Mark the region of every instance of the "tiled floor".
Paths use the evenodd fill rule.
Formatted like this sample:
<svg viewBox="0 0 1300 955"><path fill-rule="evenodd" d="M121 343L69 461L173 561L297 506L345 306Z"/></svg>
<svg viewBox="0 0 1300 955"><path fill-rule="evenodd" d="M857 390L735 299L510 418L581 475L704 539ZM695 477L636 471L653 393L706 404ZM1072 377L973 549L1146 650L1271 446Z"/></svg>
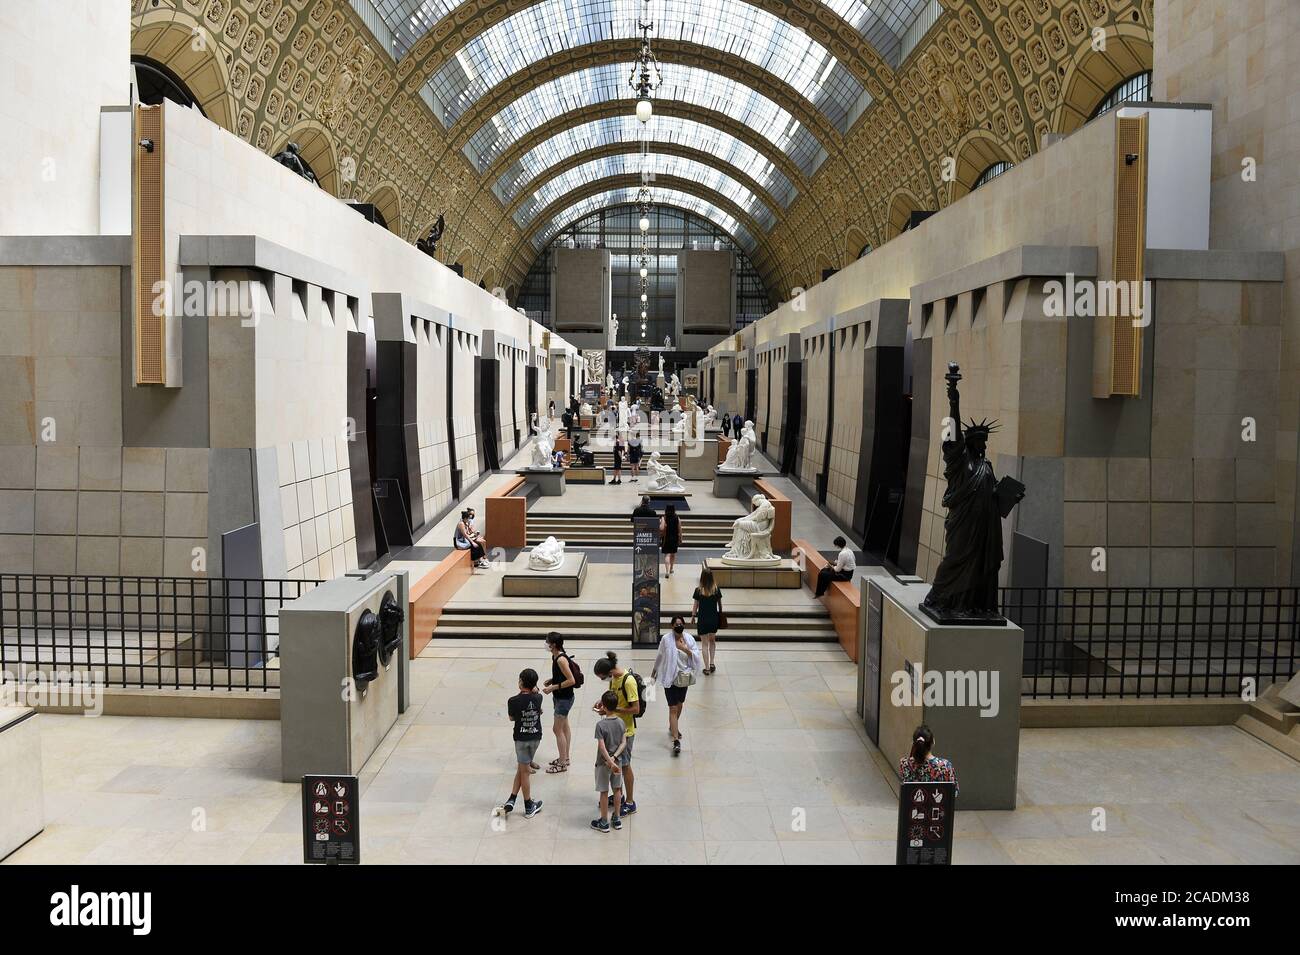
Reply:
<svg viewBox="0 0 1300 955"><path fill-rule="evenodd" d="M620 833L598 834L587 828L594 808L590 704L599 685L593 678L574 709L575 769L564 775L534 777L535 794L546 802L541 816L494 825L490 810L505 797L514 761L505 706L520 668L544 663L537 646L433 646L413 666L415 703L363 770L363 856L366 862L532 862L786 863L893 863L896 801L852 717L854 670L836 648L722 650L719 673L690 691L684 717L685 753L671 758L661 700L642 723L636 754L638 812ZM961 812L953 859L959 863L1034 863L1221 862L1300 863L1300 774L1295 763L1233 727L1030 730L1021 733L1020 806L1015 812ZM296 863L301 859L298 787L278 782L278 723L271 722L42 716L48 829L7 862ZM543 763L556 753L549 733L540 754ZM591 646L575 648L584 662L598 652ZM1093 831L1099 809L1105 812L1105 831Z"/></svg>

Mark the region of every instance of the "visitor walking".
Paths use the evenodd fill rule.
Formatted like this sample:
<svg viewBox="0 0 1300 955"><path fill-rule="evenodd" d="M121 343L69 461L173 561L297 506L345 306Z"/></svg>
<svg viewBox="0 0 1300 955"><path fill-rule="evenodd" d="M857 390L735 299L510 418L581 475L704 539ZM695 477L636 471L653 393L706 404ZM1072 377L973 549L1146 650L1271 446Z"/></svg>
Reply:
<svg viewBox="0 0 1300 955"><path fill-rule="evenodd" d="M624 452L625 451L621 436L616 435L612 451L614 476L610 483L616 485L622 483L621 477Z"/></svg>
<svg viewBox="0 0 1300 955"><path fill-rule="evenodd" d="M712 675L716 670L716 636L722 622L722 591L717 585L712 571L706 565L701 572L697 588L693 592L692 618L701 646L703 665L702 673Z"/></svg>
<svg viewBox="0 0 1300 955"><path fill-rule="evenodd" d="M566 772L570 766L571 728L568 717L575 700L575 690L580 672L572 658L564 652L564 636L552 630L546 637L547 648L551 655L551 676L543 685L543 693L553 696L553 731L556 738L558 757L548 765L547 773L552 774Z"/></svg>
<svg viewBox="0 0 1300 955"><path fill-rule="evenodd" d="M632 513L632 519L634 523L637 518L650 517L655 517L656 513L650 503L649 497L643 495Z"/></svg>
<svg viewBox="0 0 1300 955"><path fill-rule="evenodd" d="M835 563L819 569L815 597L821 597L827 592L831 581L848 581L852 579L856 570L856 560L852 550L848 546L844 537L838 535L833 542L839 550Z"/></svg>
<svg viewBox="0 0 1300 955"><path fill-rule="evenodd" d="M485 547L481 538L473 528L473 522L470 510L466 509L462 511L454 533L454 549L459 550L468 550L475 567L484 568L490 566L485 558Z"/></svg>
<svg viewBox="0 0 1300 955"><path fill-rule="evenodd" d="M628 462L630 466L632 476L630 480L634 483L638 482L639 467L643 451L640 437L636 433L629 439L628 446Z"/></svg>
<svg viewBox="0 0 1300 955"><path fill-rule="evenodd" d="M685 620L680 614L672 617L672 630L662 635L651 676L664 687L668 713L669 734L672 741L672 756L680 756L682 735L680 731L680 720L689 687L695 684L702 665L702 660L695 637L685 630Z"/></svg>
<svg viewBox="0 0 1300 955"><path fill-rule="evenodd" d="M513 736L516 761L516 769L512 783L511 793L503 808L506 814L514 810L518 795L522 791L524 798L524 816L530 818L542 810L542 800L531 800L530 782L535 755L542 738L542 694L537 691L538 675L536 671L530 668L520 672L518 683L519 693L508 700L507 708L509 717L514 724Z"/></svg>
<svg viewBox="0 0 1300 955"><path fill-rule="evenodd" d="M623 803L623 770L619 761L626 745L626 735L623 721L616 713L618 702L618 693L607 689L602 695L595 708L599 718L595 726L594 737L597 742L595 773L596 790L599 794L599 818L591 821L591 828L603 833L623 828L620 816Z"/></svg>
<svg viewBox="0 0 1300 955"><path fill-rule="evenodd" d="M674 569L678 549L682 540L681 522L674 504L668 504L660 521L660 532L661 550L664 556L667 577L671 578Z"/></svg>
<svg viewBox="0 0 1300 955"><path fill-rule="evenodd" d="M939 757L932 755L933 741L933 733L927 725L923 724L914 729L911 753L907 756L901 757L899 761L899 772L902 782L953 782L955 786L955 793L959 794L954 766L949 759Z"/></svg>
<svg viewBox="0 0 1300 955"><path fill-rule="evenodd" d="M611 651L594 663L593 671L599 679L608 681L610 688L616 695L615 706L611 712L619 716L624 725L625 737L624 749L619 758L624 784L624 800L618 814L624 816L635 813L637 809L634 797L634 776L632 761L636 729L636 719L643 711L640 678L628 669L619 666L616 654Z"/></svg>

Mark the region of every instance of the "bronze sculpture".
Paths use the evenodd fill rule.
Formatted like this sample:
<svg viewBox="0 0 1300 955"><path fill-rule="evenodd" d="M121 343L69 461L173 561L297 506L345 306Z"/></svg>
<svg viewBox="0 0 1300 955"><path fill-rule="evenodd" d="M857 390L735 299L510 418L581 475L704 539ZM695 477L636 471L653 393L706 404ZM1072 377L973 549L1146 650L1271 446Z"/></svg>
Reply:
<svg viewBox="0 0 1300 955"><path fill-rule="evenodd" d="M953 436L943 441L944 476L947 484L942 503L948 512L945 522L945 553L921 609L938 622L948 624L1000 625L1006 622L998 610L998 574L1003 558L1001 521L1024 496L1024 485L1008 476L998 481L986 456L988 435L998 426L995 421L961 423L957 383L962 379L957 363L949 363L946 381L951 414L944 428L953 430Z"/></svg>

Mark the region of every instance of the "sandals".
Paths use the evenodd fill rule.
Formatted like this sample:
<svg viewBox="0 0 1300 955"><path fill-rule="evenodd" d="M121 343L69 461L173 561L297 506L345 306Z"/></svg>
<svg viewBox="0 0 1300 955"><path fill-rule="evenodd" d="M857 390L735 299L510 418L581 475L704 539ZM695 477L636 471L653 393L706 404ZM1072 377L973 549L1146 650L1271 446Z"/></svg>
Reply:
<svg viewBox="0 0 1300 955"><path fill-rule="evenodd" d="M675 758L681 755L681 741L682 737L680 735L673 740L672 754Z"/></svg>
<svg viewBox="0 0 1300 955"><path fill-rule="evenodd" d="M555 774L567 772L569 768L569 764L562 764L557 760L551 763L546 770L547 774Z"/></svg>

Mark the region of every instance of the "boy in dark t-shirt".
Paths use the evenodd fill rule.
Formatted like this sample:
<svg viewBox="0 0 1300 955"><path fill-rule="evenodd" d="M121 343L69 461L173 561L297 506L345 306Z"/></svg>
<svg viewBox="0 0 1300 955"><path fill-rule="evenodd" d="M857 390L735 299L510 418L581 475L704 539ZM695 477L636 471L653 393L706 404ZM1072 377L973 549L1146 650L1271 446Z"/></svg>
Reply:
<svg viewBox="0 0 1300 955"><path fill-rule="evenodd" d="M536 671L530 668L522 671L519 677L519 694L508 699L508 715L514 725L513 736L517 766L512 785L512 793L503 808L507 813L513 810L521 788L524 796L525 817L530 818L542 810L542 800L532 801L530 790L531 766L543 736L542 723L542 706L543 696L537 688L539 678Z"/></svg>

